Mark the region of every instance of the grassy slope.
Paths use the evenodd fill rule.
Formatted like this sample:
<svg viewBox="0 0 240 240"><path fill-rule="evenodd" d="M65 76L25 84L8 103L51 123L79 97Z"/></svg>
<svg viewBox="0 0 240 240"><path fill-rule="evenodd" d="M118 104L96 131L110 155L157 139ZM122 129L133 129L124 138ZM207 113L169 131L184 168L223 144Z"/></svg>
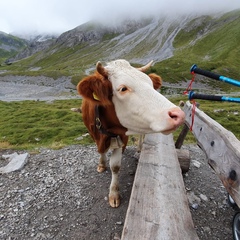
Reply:
<svg viewBox="0 0 240 240"><path fill-rule="evenodd" d="M240 48L238 42L240 38L240 10L226 14L217 20L207 16L200 17L191 21L186 28L180 31L174 41L174 48L175 46L174 56L159 63L155 64L152 70L162 76L165 81L174 82L190 79L189 70L193 63L206 70L213 70L223 75L238 79L240 74L237 58L239 60ZM109 36L100 43L88 45L85 43L70 48L58 45L54 46L46 52L40 52L28 58L15 63L13 65L3 67L17 75L47 75L55 78L62 75L83 77L85 69L90 67L99 60L106 59L110 48L115 50L116 42L110 41ZM154 38L152 43L145 43L144 47L133 49L134 55L138 54L144 55L144 51L149 51L148 47L151 47L154 43ZM32 67L40 67L41 69L36 72L29 72L28 69ZM207 28L208 34L201 36ZM129 56L133 53L128 53Z"/></svg>
<svg viewBox="0 0 240 240"><path fill-rule="evenodd" d="M9 34L5 34L0 32L0 65L1 67L1 63L5 61L7 59L12 57L18 53L18 51L19 51L25 47L26 47L26 43L25 40L23 40L17 37L13 36ZM1 48L1 45L10 45L17 48L19 50L12 50L8 51Z"/></svg>
<svg viewBox="0 0 240 240"><path fill-rule="evenodd" d="M167 59L160 63L155 65L156 72L161 74L163 78L172 82L177 82L180 80L185 80L190 78L190 68L193 64L197 64L201 68L206 70L213 71L225 76L236 79L240 79L240 73L238 60L240 56L240 47L239 43L240 35L240 15L238 10L237 14L232 12L232 16L225 15L221 18L216 20L207 17L203 20L201 25L195 28L189 30L185 29L179 32L178 36L174 39L174 46L175 48L174 57ZM200 31L209 26L209 21L211 21L213 27L209 29L210 33L196 41L198 36ZM214 81L210 81L213 85L217 85L226 90L238 90L234 87ZM225 23L227 17L233 18L233 16L237 16L233 21ZM190 44L193 41L195 41L194 45Z"/></svg>
<svg viewBox="0 0 240 240"><path fill-rule="evenodd" d="M4 102L0 101L0 124L1 128L0 135L0 148L33 149L45 146L57 148L70 144L80 144L93 143L90 137L84 137L81 141L75 139L88 132L83 124L81 114L75 113L70 111L70 108L80 106L81 100L77 99L75 100L68 100L54 101L53 103L49 103L38 101L8 102ZM215 102L199 101L201 110L202 110L211 117L216 120L226 128L234 133L238 139L240 139L239 118L239 104ZM193 135L190 132L184 143L195 142ZM177 104L183 98L179 97L178 98L170 99ZM174 134L175 139L179 135L180 129Z"/></svg>
<svg viewBox="0 0 240 240"><path fill-rule="evenodd" d="M237 53L239 53L238 48L238 43L240 18L239 15L240 11L225 14L225 15L218 19L213 19L208 16L203 16L191 21L185 29L179 32L174 42L174 47L176 48L175 55L177 55L172 58L185 56L181 60L184 64L188 57L197 58L202 61L206 61L205 56L210 56L210 61L218 60L226 56L226 53L229 57L233 56ZM71 48L66 48L62 46L55 46L47 52L47 58L45 52L43 56L39 53L25 61L23 60L24 65L31 64L36 64L47 69L51 69L58 65L61 68L67 67L74 70L80 64L83 66L100 59L105 54L102 53L115 44L108 42L112 39L104 38L101 43L94 45L81 44ZM190 47L190 42L203 33L203 30L210 26L211 34L207 34L206 38L202 38L195 43L198 43ZM153 45L149 43L143 47L141 47L142 51L149 51L148 47ZM198 20L202 23L195 28L193 27ZM233 55L229 54L229 50L234 50ZM229 20L236 18L233 22ZM68 64L68 60L71 64Z"/></svg>
<svg viewBox="0 0 240 240"><path fill-rule="evenodd" d="M165 81L175 82L185 80L191 78L189 71L190 67L195 63L203 69L212 70L229 77L239 79L240 73L238 66L238 61L240 54L240 47L237 42L240 38L240 21L239 12L226 15L217 20L212 19L208 17L204 18L199 26L195 28L191 28L191 22L185 30L180 31L174 42L175 50L174 57L165 60L158 64L154 65L151 70L158 73L163 77ZM67 144L71 144L87 142L91 142L90 138L86 138L81 142L74 140L86 132L86 128L82 124L81 115L71 112L69 109L80 105L80 100L65 100L63 101L56 101L52 104L41 102L30 102L32 101L4 103L6 102L0 102L0 124L1 128L0 135L0 148L6 147L33 148L37 146L48 145L57 147ZM79 76L83 75L84 67L95 62L103 57L104 47L109 46L110 42L102 42L101 44L89 47L82 45L77 46L73 48L60 48L54 53L57 48L56 46L43 57L43 53L39 53L32 57L18 62L5 68L14 72L15 74L46 75L55 77L63 75ZM239 118L239 105L234 103L224 103L201 101L201 109L233 133L240 139ZM199 33L206 28L211 32L197 41ZM28 72L29 67L42 67L41 71L37 72ZM228 91L232 91L232 87L222 83L222 88ZM194 141L193 137L189 133L187 141ZM213 80L213 84L220 85L221 83ZM213 28L209 28L209 22L212 22ZM173 100L177 103L183 97ZM225 21L229 16L233 21ZM189 44L193 41L195 41L194 45ZM40 142L35 140L40 138Z"/></svg>
<svg viewBox="0 0 240 240"><path fill-rule="evenodd" d="M54 101L53 103L49 103L38 101L8 102L4 102L0 101L0 124L1 128L0 135L0 148L33 148L37 146L45 146L60 147L69 144L74 144L81 143L81 141L77 141L76 138L87 132L87 131L82 121L81 115L70 111L70 108L80 106L81 102L80 98L75 100ZM84 143L91 142L90 138L84 138Z"/></svg>

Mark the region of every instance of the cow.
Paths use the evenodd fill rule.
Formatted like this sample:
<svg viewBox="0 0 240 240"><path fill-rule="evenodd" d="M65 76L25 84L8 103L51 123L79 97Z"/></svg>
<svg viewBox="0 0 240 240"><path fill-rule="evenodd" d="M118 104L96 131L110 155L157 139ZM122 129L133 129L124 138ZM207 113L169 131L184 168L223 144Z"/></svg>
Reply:
<svg viewBox="0 0 240 240"><path fill-rule="evenodd" d="M184 122L185 116L183 111L158 92L156 89L160 88L162 83L161 77L152 73L148 75L145 73L152 63L152 62L140 68L132 67L128 61L121 59L107 63L104 67L100 61L96 65L96 71L92 74L84 78L78 83L77 87L78 93L83 97L81 109L83 121L89 132L96 144L100 157L97 171L100 173L106 170L106 154L109 149L112 149L109 163L112 175L108 198L110 206L114 208L120 206L120 199L118 177L121 164L122 153L126 147L129 135L135 134L158 133L169 134L179 127Z"/></svg>

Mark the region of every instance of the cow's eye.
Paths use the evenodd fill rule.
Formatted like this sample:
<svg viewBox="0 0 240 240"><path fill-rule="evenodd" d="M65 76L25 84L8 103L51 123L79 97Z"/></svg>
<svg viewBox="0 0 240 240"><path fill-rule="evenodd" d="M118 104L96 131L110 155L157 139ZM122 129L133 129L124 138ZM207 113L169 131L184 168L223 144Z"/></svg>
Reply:
<svg viewBox="0 0 240 240"><path fill-rule="evenodd" d="M128 90L129 89L125 86L120 86L118 90L121 94L122 93Z"/></svg>
<svg viewBox="0 0 240 240"><path fill-rule="evenodd" d="M123 87L119 90L122 92L127 91L127 87Z"/></svg>

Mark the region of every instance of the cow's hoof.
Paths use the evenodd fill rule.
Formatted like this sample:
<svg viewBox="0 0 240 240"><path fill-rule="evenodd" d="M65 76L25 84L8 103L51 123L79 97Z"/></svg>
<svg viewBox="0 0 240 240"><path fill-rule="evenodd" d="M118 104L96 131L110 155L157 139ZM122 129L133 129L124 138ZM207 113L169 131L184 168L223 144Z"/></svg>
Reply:
<svg viewBox="0 0 240 240"><path fill-rule="evenodd" d="M109 194L109 203L111 207L115 208L119 207L120 203L120 196L117 194L115 194L111 196Z"/></svg>
<svg viewBox="0 0 240 240"><path fill-rule="evenodd" d="M101 164L99 164L97 168L97 172L101 173L105 171L106 170L106 166L105 166Z"/></svg>

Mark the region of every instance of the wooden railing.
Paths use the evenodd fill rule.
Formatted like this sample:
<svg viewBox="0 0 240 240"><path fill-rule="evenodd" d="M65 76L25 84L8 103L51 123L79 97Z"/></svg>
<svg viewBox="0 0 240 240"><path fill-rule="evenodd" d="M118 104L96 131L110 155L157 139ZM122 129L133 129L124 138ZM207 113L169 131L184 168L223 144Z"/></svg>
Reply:
<svg viewBox="0 0 240 240"><path fill-rule="evenodd" d="M194 122L192 128L192 132L197 140L198 144L205 153L209 164L214 170L222 182L224 186L228 192L232 197L237 205L240 206L240 141L236 138L234 134L226 129L221 125L215 121L198 108L197 107L194 116ZM184 111L186 115L186 123L189 127L192 123L192 105L188 101L184 107Z"/></svg>
<svg viewBox="0 0 240 240"><path fill-rule="evenodd" d="M186 115L185 125L175 145L172 135L152 134L146 135L144 141L136 173L129 205L127 212L121 240L170 240L174 239L185 240L193 240L198 239L193 223L189 207L184 184L176 150L176 148L180 148L188 131L188 127L192 124L192 106L188 101L184 106L184 111ZM209 163L223 183L223 184L238 206L240 206L240 142L234 135L208 116L203 112L196 108L193 122L192 131L199 145L205 153Z"/></svg>
<svg viewBox="0 0 240 240"><path fill-rule="evenodd" d="M151 134L145 136L144 142L137 169L134 182L130 201L126 217L122 236L122 240L150 240L160 239L165 240L170 239L193 240L198 239L197 235L195 231L190 211L188 206L188 202L183 181L182 174L174 144L172 135Z"/></svg>

